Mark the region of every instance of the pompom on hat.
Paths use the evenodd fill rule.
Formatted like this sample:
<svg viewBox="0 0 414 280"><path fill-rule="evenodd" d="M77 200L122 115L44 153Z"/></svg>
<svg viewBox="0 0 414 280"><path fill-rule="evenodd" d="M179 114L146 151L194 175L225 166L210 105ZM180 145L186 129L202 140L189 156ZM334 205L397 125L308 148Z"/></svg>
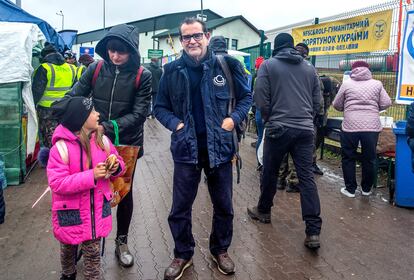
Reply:
<svg viewBox="0 0 414 280"><path fill-rule="evenodd" d="M356 62L352 63L352 70L359 67L364 67L368 68L370 67L368 63L364 61L360 60L358 61L354 61Z"/></svg>

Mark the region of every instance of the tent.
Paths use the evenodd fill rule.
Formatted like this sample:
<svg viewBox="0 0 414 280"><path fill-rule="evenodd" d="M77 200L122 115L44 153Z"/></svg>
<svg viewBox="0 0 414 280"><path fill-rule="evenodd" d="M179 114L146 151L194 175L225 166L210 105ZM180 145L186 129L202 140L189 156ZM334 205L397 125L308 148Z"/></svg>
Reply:
<svg viewBox="0 0 414 280"><path fill-rule="evenodd" d="M11 2L7 0L0 0L0 21L7 22L13 22L32 23L37 25L44 35L47 41L53 43L57 49L62 52L64 51L65 44L63 40L59 34L45 21L34 16L33 16Z"/></svg>

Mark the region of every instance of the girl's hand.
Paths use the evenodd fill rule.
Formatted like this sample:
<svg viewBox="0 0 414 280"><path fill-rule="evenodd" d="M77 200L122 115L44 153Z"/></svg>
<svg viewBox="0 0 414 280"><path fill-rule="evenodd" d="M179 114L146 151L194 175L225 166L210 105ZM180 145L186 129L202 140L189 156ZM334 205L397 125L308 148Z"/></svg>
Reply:
<svg viewBox="0 0 414 280"><path fill-rule="evenodd" d="M105 163L98 163L93 170L94 175L94 179L97 180L105 177L107 173L107 171L105 167Z"/></svg>
<svg viewBox="0 0 414 280"><path fill-rule="evenodd" d="M119 163L118 158L112 168L113 169L108 170L108 173L111 174L115 173L118 169L119 167Z"/></svg>

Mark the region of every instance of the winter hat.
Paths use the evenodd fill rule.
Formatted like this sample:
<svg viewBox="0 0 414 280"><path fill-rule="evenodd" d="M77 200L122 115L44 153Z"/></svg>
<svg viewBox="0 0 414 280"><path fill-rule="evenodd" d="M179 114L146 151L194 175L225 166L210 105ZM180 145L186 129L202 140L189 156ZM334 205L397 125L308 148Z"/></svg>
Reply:
<svg viewBox="0 0 414 280"><path fill-rule="evenodd" d="M68 129L73 132L80 131L85 122L88 118L93 108L93 104L91 99L83 97L76 97L66 96L60 100L55 102L52 104L53 114L59 121L60 123Z"/></svg>
<svg viewBox="0 0 414 280"><path fill-rule="evenodd" d="M214 36L210 39L209 46L210 50L214 52L212 53L219 53L217 54L223 53L227 53L227 46L225 38L222 36Z"/></svg>
<svg viewBox="0 0 414 280"><path fill-rule="evenodd" d="M309 48L307 44L300 42L302 43L299 43L295 46L298 46L303 47L306 51L308 56L309 54Z"/></svg>
<svg viewBox="0 0 414 280"><path fill-rule="evenodd" d="M90 66L88 65L94 62L94 59L88 54L84 54L80 56L78 61L82 64L86 66Z"/></svg>
<svg viewBox="0 0 414 280"><path fill-rule="evenodd" d="M284 48L294 48L294 40L292 36L290 34L286 33L281 33L277 35L274 40L274 48L275 52L276 52Z"/></svg>
<svg viewBox="0 0 414 280"><path fill-rule="evenodd" d="M65 59L70 59L75 58L76 60L76 54L74 53L70 50L66 50L64 53L64 55L63 55Z"/></svg>
<svg viewBox="0 0 414 280"><path fill-rule="evenodd" d="M368 68L370 67L368 63L364 61L360 60L358 61L354 61L356 62L352 63L352 69L354 69L360 67L364 67Z"/></svg>
<svg viewBox="0 0 414 280"><path fill-rule="evenodd" d="M259 69L260 66L264 61L265 60L263 56L259 56L259 58L258 56L255 62L255 69Z"/></svg>
<svg viewBox="0 0 414 280"><path fill-rule="evenodd" d="M52 53L54 53L58 52L56 48L50 43L46 42L45 45L45 47L41 50L40 54L42 58L43 58Z"/></svg>

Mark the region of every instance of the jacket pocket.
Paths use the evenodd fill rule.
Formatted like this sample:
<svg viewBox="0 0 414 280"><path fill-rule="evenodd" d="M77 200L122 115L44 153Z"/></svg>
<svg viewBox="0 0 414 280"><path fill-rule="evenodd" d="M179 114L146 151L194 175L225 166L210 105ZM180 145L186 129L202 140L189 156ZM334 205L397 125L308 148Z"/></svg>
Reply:
<svg viewBox="0 0 414 280"><path fill-rule="evenodd" d="M102 213L102 218L105 218L111 215L111 207L110 203L111 199L111 195L105 193L104 196L103 200Z"/></svg>
<svg viewBox="0 0 414 280"><path fill-rule="evenodd" d="M191 159L190 150L186 139L185 132L185 128L183 128L179 130L172 133L171 138L171 145L170 149L174 160L177 161L188 161Z"/></svg>
<svg viewBox="0 0 414 280"><path fill-rule="evenodd" d="M224 117L228 115L228 108L230 97L230 93L227 91L226 91L220 90L222 91L218 91L215 93L217 108L219 110L220 116L224 118Z"/></svg>
<svg viewBox="0 0 414 280"><path fill-rule="evenodd" d="M220 128L220 139L221 143L220 148L220 155L221 159L223 162L228 160L232 158L234 153L233 146L233 131L228 131L222 128Z"/></svg>
<svg viewBox="0 0 414 280"><path fill-rule="evenodd" d="M82 222L80 215L80 205L79 201L56 201L53 205L53 211L56 211L59 224L59 226L63 227L79 225L83 223Z"/></svg>

